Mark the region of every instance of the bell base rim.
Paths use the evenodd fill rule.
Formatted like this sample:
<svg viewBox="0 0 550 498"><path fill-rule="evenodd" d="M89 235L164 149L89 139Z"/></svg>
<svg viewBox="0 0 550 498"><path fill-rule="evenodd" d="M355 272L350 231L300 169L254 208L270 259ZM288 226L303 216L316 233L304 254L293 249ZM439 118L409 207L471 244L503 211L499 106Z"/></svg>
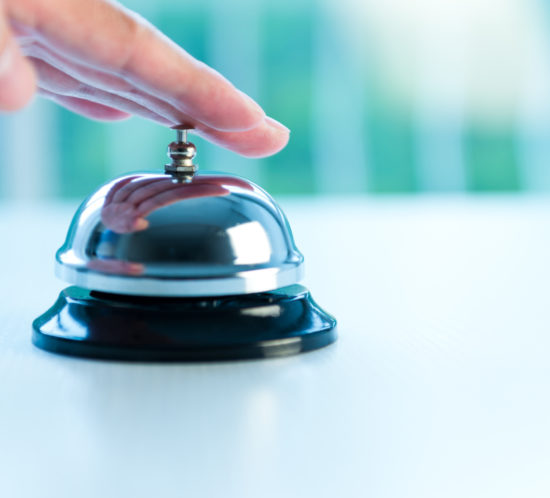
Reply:
<svg viewBox="0 0 550 498"><path fill-rule="evenodd" d="M73 286L64 289L53 306L33 322L32 343L39 348L57 354L95 359L140 362L203 362L284 357L325 347L337 340L336 320L317 305L303 286L293 285L276 291L236 296L222 296L206 298L162 298L127 296L100 293Z"/></svg>

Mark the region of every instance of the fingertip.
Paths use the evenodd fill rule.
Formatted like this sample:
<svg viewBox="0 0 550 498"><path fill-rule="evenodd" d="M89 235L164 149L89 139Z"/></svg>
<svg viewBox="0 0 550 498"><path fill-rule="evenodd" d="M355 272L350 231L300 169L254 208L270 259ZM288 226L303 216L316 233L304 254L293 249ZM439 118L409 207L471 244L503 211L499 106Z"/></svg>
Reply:
<svg viewBox="0 0 550 498"><path fill-rule="evenodd" d="M220 132L219 130L207 129L197 129L195 132L216 144L226 148L248 158L261 158L270 156L282 150L288 143L290 134L289 129L271 118L265 118L260 125L251 130L239 132Z"/></svg>

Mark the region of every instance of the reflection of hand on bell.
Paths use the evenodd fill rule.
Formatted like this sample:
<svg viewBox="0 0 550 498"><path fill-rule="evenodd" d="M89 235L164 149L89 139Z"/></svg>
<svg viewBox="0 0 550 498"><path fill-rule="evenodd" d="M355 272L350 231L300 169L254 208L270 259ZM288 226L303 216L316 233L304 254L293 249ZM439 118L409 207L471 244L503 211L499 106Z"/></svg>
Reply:
<svg viewBox="0 0 550 498"><path fill-rule="evenodd" d="M229 190L222 185L218 177L195 178L192 183L174 183L169 177L157 178L130 177L122 180L113 186L107 195L105 203L101 213L101 219L105 226L117 233L128 233L143 230L148 227L147 215L156 210L182 200L203 197L228 195Z"/></svg>

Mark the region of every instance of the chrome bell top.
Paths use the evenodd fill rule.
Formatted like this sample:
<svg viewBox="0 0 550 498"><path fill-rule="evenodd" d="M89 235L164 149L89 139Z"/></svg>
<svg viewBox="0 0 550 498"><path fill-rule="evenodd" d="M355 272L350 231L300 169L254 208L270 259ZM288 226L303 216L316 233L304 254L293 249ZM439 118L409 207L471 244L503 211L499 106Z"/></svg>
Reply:
<svg viewBox="0 0 550 498"><path fill-rule="evenodd" d="M266 192L251 182L236 176L212 174L196 174L197 167L192 163L196 148L187 142L186 133L178 132L178 141L170 143L168 155L173 161L165 167L166 174L137 174L121 177L103 186L83 203L74 216L65 242L56 255L56 274L65 281L91 290L121 294L149 296L217 296L264 292L297 283L302 277L303 257L295 246L291 231L283 212Z"/></svg>

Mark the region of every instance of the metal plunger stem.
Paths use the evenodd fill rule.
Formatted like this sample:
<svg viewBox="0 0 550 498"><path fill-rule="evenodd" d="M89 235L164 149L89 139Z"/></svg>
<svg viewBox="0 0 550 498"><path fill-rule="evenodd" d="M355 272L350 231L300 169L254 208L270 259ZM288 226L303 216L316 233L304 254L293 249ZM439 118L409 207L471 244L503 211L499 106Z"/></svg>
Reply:
<svg viewBox="0 0 550 498"><path fill-rule="evenodd" d="M177 135L177 142L180 142L187 143L187 136L188 130L186 129L178 129L177 131L176 129Z"/></svg>
<svg viewBox="0 0 550 498"><path fill-rule="evenodd" d="M167 154L172 161L171 163L165 165L165 172L172 175L177 182L190 182L192 178L198 169L197 165L192 162L196 154L196 149L193 143L188 142L188 129L176 129L177 137L176 141L169 144Z"/></svg>

